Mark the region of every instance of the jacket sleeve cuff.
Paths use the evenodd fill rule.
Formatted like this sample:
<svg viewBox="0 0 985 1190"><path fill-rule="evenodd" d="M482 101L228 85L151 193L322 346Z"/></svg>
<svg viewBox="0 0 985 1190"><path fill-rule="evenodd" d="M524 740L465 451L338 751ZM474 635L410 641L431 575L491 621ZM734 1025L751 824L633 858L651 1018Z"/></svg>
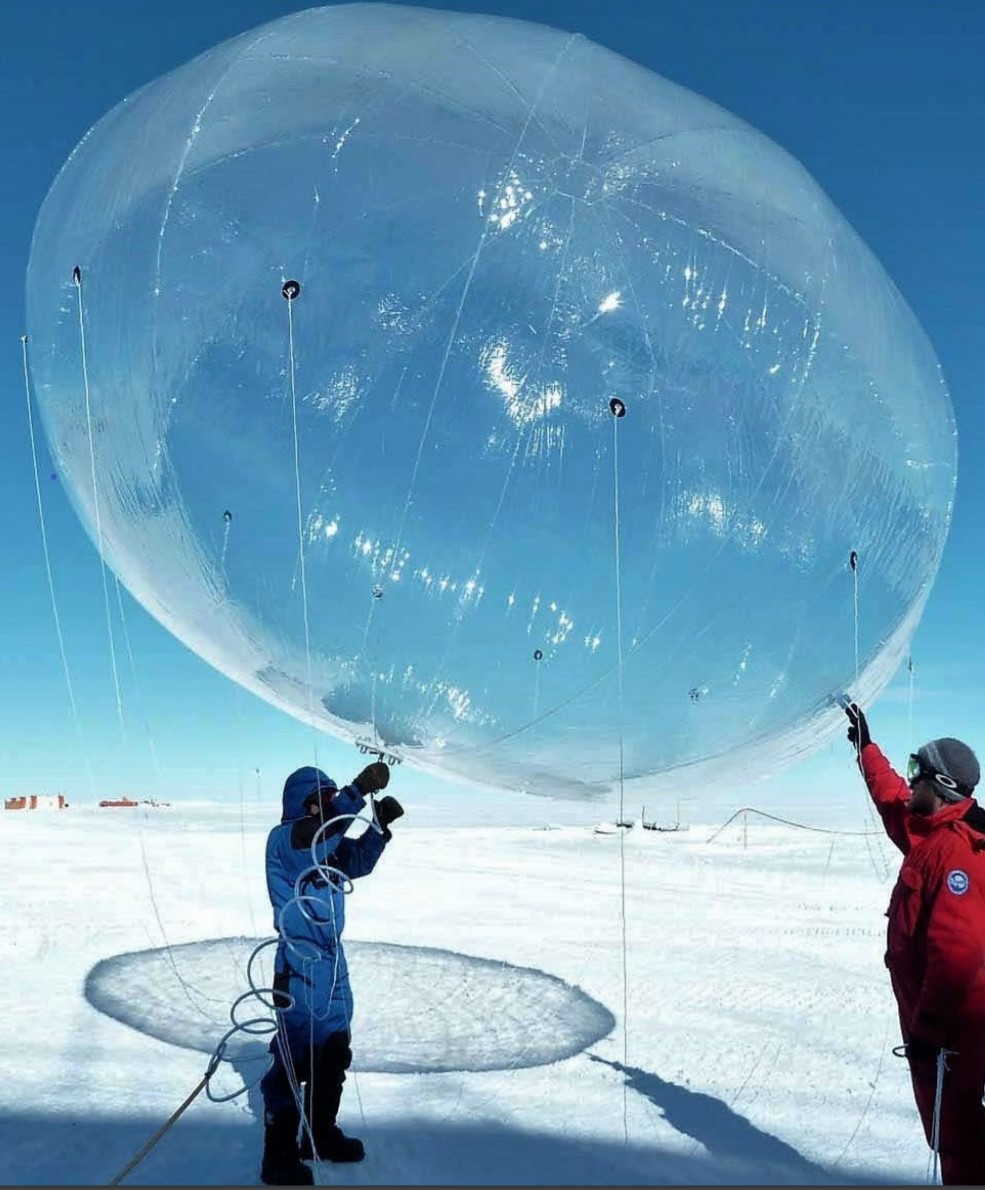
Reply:
<svg viewBox="0 0 985 1190"><path fill-rule="evenodd" d="M345 814L358 815L366 807L366 799L357 785L353 783L342 788L333 796L332 808L335 814Z"/></svg>

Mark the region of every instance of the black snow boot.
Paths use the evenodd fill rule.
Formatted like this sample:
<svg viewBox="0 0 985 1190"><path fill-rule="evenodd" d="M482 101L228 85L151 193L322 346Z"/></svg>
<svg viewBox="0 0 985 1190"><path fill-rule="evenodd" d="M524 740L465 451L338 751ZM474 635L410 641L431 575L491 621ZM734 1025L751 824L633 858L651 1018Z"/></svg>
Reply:
<svg viewBox="0 0 985 1190"><path fill-rule="evenodd" d="M292 1113L279 1116L267 1116L265 1123L264 1146L260 1177L261 1182L266 1185L303 1186L314 1185L312 1170L302 1161L297 1139L298 1117Z"/></svg>
<svg viewBox="0 0 985 1190"><path fill-rule="evenodd" d="M345 1135L337 1125L333 1124L330 1127L313 1128L316 1153L312 1151L311 1139L306 1130L303 1131L300 1146L301 1153L305 1158L338 1163L352 1163L362 1161L365 1156L365 1148L363 1142L358 1138Z"/></svg>

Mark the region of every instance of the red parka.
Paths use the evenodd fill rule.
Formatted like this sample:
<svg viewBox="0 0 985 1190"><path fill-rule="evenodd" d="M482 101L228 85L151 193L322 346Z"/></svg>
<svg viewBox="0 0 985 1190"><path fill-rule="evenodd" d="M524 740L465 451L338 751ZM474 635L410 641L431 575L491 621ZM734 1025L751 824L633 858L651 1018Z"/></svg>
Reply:
<svg viewBox="0 0 985 1190"><path fill-rule="evenodd" d="M975 803L970 797L951 803L929 816L914 815L906 808L911 789L874 743L863 747L859 761L868 789L890 837L905 855L889 905L886 962L898 1004L904 1040L917 1037L941 1048L985 1051L985 838L963 820Z"/></svg>
<svg viewBox="0 0 985 1190"><path fill-rule="evenodd" d="M985 838L964 819L977 804L970 798L947 804L927 817L907 810L911 790L875 744L869 743L861 751L859 762L870 793L891 839L905 855L890 901L886 960L897 1002L916 1103L928 1144L938 1143L943 1184L964 1186L985 1185L985 994ZM938 1070L938 1050L949 1050L943 1072Z"/></svg>

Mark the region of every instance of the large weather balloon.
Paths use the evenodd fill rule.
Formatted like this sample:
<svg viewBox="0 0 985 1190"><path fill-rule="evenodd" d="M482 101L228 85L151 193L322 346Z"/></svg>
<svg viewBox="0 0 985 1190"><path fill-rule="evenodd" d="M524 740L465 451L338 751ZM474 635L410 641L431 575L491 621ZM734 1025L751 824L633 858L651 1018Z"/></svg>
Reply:
<svg viewBox="0 0 985 1190"><path fill-rule="evenodd" d="M301 719L447 774L506 788L588 797L630 783L792 759L843 725L830 697L844 687L870 700L903 658L940 563L957 474L953 416L931 345L879 264L796 160L721 108L574 34L494 17L360 3L298 12L227 42L128 97L87 134L59 174L37 220L28 280L30 362L47 436L80 515L109 565L154 617L222 672Z"/></svg>

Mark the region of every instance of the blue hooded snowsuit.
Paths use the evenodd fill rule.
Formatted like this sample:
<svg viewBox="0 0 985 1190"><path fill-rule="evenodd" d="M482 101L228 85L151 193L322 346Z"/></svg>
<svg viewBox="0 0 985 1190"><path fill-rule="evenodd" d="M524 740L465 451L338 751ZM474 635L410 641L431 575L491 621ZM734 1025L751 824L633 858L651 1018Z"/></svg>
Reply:
<svg viewBox="0 0 985 1190"><path fill-rule="evenodd" d="M274 911L274 925L280 937L275 960L275 1001L282 992L294 999L278 1009L279 1030L269 1045L275 1061L260 1083L267 1115L292 1115L298 1111L291 1081L307 1083L322 1071L326 1087L337 1082L338 1096L332 1095L331 1123L335 1119L345 1069L350 1065L349 1032L353 1003L342 939L345 909L343 877L354 879L371 873L389 840L390 830L371 826L358 838L343 837L353 820L366 806L366 798L355 783L339 789L320 769L308 766L293 772L284 784L282 822L269 833L266 849L266 876L268 892ZM341 873L342 877L316 871L312 845L317 830L337 816L344 816L319 834L317 863ZM309 814L309 805L321 794L323 806L321 818Z"/></svg>

